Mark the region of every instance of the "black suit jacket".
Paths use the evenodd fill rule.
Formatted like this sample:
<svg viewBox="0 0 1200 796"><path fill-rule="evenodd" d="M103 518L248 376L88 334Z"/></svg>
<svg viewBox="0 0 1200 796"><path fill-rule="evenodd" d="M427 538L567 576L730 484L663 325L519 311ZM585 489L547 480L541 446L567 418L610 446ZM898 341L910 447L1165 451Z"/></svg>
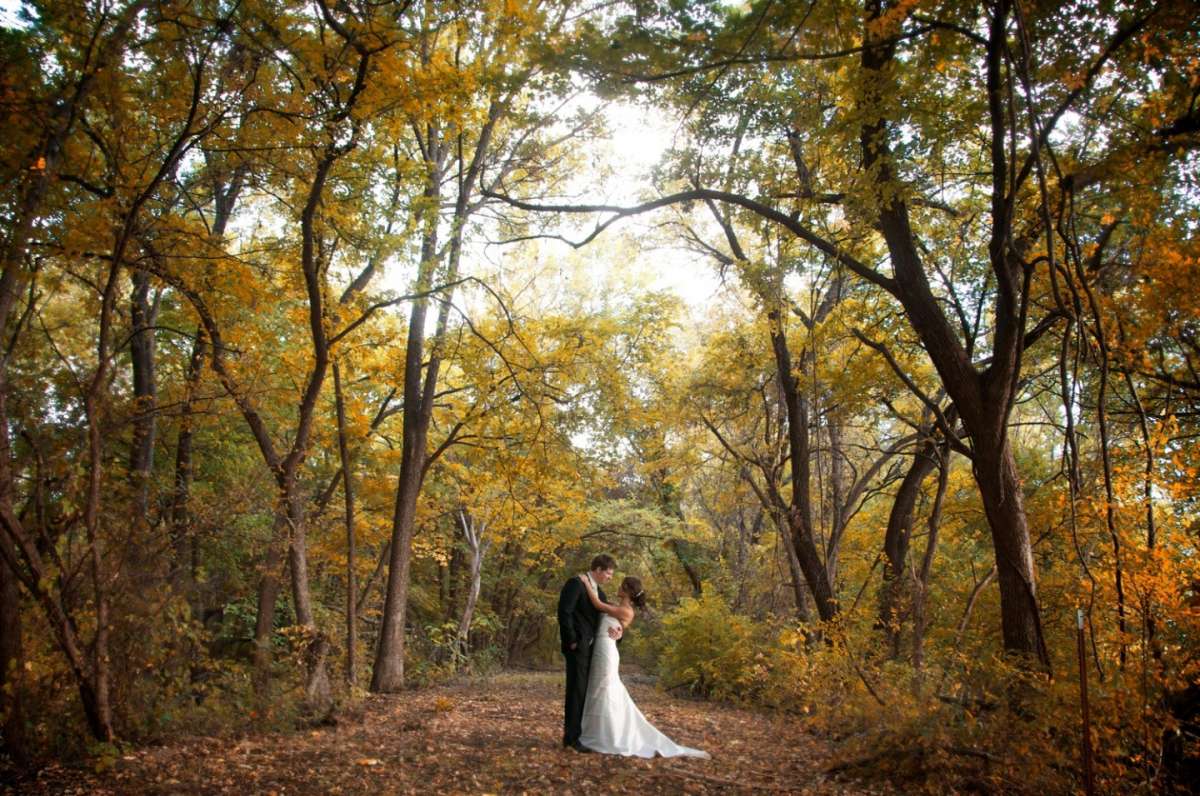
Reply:
<svg viewBox="0 0 1200 796"><path fill-rule="evenodd" d="M560 593L557 612L562 650L564 654L571 652L571 645L575 644L575 652L590 647L600 620L600 613L592 604L584 585L577 576L572 576L564 585ZM597 586L598 595L602 601L606 599L603 591Z"/></svg>

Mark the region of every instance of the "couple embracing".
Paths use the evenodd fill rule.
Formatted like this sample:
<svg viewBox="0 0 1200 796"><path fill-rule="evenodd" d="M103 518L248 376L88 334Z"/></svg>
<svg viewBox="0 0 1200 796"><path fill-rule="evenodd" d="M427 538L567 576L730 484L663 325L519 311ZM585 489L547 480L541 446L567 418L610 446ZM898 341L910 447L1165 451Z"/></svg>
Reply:
<svg viewBox="0 0 1200 796"><path fill-rule="evenodd" d="M640 609L645 606L645 592L639 579L631 576L622 581L615 604L609 604L600 586L612 579L615 568L613 557L601 554L595 557L588 572L568 580L561 591L558 606L558 619L566 670L566 687L563 744L579 751L643 757L674 756L710 757L706 752L676 744L650 724L633 702L618 674L619 656L617 643Z"/></svg>

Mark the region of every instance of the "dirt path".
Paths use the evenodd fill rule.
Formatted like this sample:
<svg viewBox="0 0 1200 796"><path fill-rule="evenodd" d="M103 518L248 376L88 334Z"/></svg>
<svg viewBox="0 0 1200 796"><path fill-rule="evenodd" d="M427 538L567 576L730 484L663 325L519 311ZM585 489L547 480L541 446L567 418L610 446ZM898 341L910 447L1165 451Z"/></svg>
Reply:
<svg viewBox="0 0 1200 796"><path fill-rule="evenodd" d="M830 749L791 719L730 707L672 698L643 683L629 683L631 693L647 717L674 740L711 751L713 760L643 760L574 752L561 749L561 679L556 673L505 673L496 677L368 700L361 713L330 727L293 733L253 736L239 740L196 738L130 753L102 776L55 766L21 788L24 793L137 794L246 794L559 793L697 794L738 793L856 794L865 790L829 780L820 773L829 762Z"/></svg>

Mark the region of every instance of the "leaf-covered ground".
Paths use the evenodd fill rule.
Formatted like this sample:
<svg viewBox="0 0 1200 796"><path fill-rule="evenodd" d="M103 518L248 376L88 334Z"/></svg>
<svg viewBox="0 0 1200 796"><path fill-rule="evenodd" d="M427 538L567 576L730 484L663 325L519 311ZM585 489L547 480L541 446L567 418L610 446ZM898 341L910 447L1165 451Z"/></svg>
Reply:
<svg viewBox="0 0 1200 796"><path fill-rule="evenodd" d="M21 783L21 793L152 794L242 794L532 793L751 793L774 792L825 794L861 793L856 787L832 781L820 772L829 764L830 749L793 718L672 697L633 677L629 690L648 718L675 740L712 751L713 759L633 759L563 750L560 745L562 676L552 672L512 673L396 695L369 697L362 709L331 726L291 733L250 736L239 739L193 738L127 753L103 774L57 766L43 770L36 781Z"/></svg>

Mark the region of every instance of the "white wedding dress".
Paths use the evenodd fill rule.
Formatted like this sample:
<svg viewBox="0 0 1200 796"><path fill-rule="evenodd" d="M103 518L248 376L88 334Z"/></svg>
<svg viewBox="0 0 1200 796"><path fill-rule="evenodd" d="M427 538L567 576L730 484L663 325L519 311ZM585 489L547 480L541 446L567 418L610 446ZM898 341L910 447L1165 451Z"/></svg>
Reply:
<svg viewBox="0 0 1200 796"><path fill-rule="evenodd" d="M582 721L581 744L596 752L647 758L684 756L710 758L706 752L676 744L647 721L634 703L618 675L619 654L616 642L608 634L609 629L619 624L615 617L605 614L601 619L594 644Z"/></svg>

